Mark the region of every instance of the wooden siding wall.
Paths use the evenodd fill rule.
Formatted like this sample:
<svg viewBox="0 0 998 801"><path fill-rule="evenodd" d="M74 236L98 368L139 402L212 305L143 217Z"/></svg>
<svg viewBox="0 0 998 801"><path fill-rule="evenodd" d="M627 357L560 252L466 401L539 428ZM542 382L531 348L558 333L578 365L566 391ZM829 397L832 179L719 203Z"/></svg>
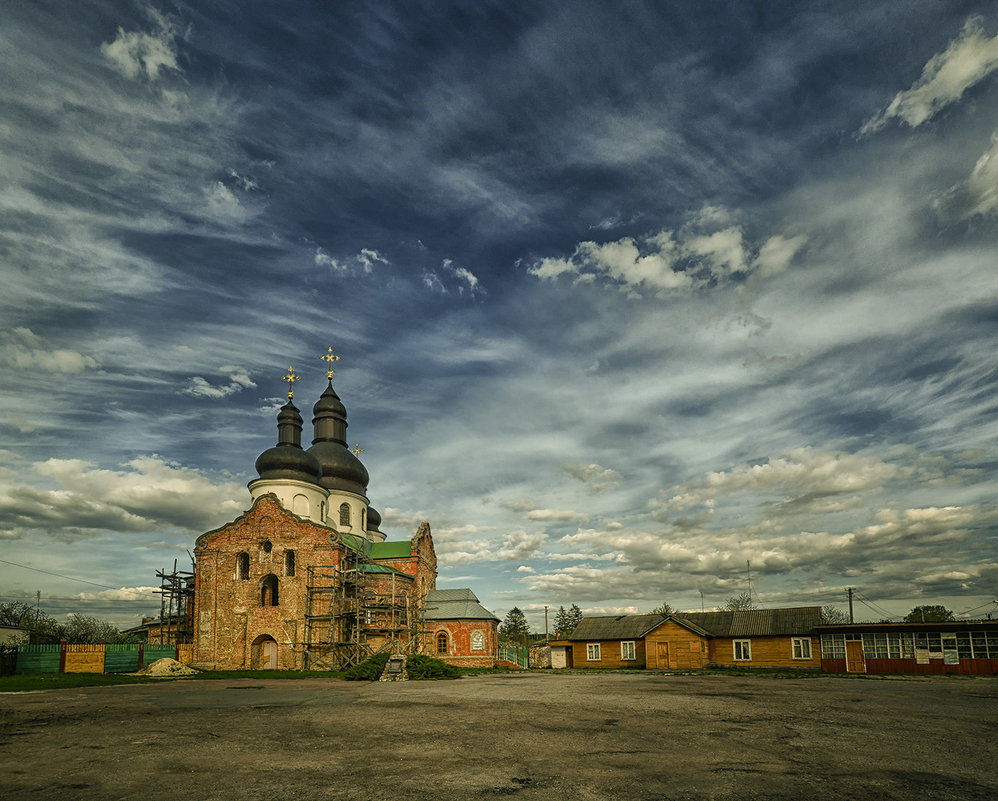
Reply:
<svg viewBox="0 0 998 801"><path fill-rule="evenodd" d="M820 648L820 638L816 636L811 637L811 659L793 659L792 636L780 636L778 637L752 637L716 638L709 641L709 664L714 665L745 667L790 667L808 669L821 669ZM751 661L734 660L734 640L749 640L751 644Z"/></svg>
<svg viewBox="0 0 998 801"><path fill-rule="evenodd" d="M645 660L648 668L665 669L697 669L707 666L707 652L703 645L705 638L672 621L668 621L645 636Z"/></svg>
<svg viewBox="0 0 998 801"><path fill-rule="evenodd" d="M643 640L635 638L635 660L621 660L621 640L578 642L572 642L570 665L579 668L645 668L645 648ZM587 644L599 642L601 657L600 661L592 661L587 659Z"/></svg>

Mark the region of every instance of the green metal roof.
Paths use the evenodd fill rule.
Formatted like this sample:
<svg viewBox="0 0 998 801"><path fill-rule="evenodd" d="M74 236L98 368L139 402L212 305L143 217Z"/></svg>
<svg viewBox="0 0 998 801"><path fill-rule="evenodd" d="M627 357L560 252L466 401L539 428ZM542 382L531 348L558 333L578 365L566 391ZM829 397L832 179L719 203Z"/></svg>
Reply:
<svg viewBox="0 0 998 801"><path fill-rule="evenodd" d="M407 540L401 541L370 543L368 555L374 559L404 558L411 556L411 543Z"/></svg>
<svg viewBox="0 0 998 801"><path fill-rule="evenodd" d="M373 564L366 564L359 567L360 571L367 574L375 574L377 573L384 574L392 573L409 577L406 573L393 567L385 565Z"/></svg>

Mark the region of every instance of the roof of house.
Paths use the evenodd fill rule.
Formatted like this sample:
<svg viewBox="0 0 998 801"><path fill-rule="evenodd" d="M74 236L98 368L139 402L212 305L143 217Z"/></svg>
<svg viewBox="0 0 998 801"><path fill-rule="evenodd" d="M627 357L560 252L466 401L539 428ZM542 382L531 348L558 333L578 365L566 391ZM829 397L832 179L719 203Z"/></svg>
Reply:
<svg viewBox="0 0 998 801"><path fill-rule="evenodd" d="M645 615L627 615L604 617L585 617L567 639L574 641L585 640L624 640L641 638L664 621L665 617L659 614L649 614Z"/></svg>
<svg viewBox="0 0 998 801"><path fill-rule="evenodd" d="M496 616L481 605L478 599L470 589L462 588L461 589L431 590L426 593L424 612L424 620L450 620L461 619L484 620L499 620Z"/></svg>
<svg viewBox="0 0 998 801"><path fill-rule="evenodd" d="M569 639L573 641L588 640L624 640L641 638L669 619L701 635L719 637L785 636L810 634L820 622L821 607L798 607L794 608L707 612L690 612L676 613L668 616L656 614L584 618Z"/></svg>
<svg viewBox="0 0 998 801"><path fill-rule="evenodd" d="M701 627L711 636L720 637L783 636L812 634L813 628L821 623L821 607L796 607L792 608L761 609L734 611L700 612L687 612L675 614L673 618L681 618Z"/></svg>

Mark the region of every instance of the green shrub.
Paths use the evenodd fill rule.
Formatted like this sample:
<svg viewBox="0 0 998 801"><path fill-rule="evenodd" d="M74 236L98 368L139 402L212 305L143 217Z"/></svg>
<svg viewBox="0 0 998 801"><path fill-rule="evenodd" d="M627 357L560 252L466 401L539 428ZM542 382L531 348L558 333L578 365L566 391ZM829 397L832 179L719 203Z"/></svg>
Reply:
<svg viewBox="0 0 998 801"><path fill-rule="evenodd" d="M406 667L409 678L415 680L458 678L462 674L460 669L443 661L425 655L417 654L408 657ZM375 681L379 679L384 671L389 657L388 653L381 653L373 656L361 663L347 669L341 676L347 680L360 680Z"/></svg>
<svg viewBox="0 0 998 801"><path fill-rule="evenodd" d="M461 670L455 666L435 658L420 654L415 654L408 657L406 668L410 679L420 680L429 679L457 678L461 676Z"/></svg>
<svg viewBox="0 0 998 801"><path fill-rule="evenodd" d="M384 670L390 655L387 653L381 653L373 656L361 663L350 667L344 672L342 677L347 680L358 680L375 681L379 679Z"/></svg>

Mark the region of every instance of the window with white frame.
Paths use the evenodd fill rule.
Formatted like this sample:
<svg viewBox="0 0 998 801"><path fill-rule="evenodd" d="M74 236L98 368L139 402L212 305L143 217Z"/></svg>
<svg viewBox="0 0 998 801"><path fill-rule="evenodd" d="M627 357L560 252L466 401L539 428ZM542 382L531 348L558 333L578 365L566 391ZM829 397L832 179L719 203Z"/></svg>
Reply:
<svg viewBox="0 0 998 801"><path fill-rule="evenodd" d="M808 637L792 637L792 655L793 659L811 659L811 639Z"/></svg>
<svg viewBox="0 0 998 801"><path fill-rule="evenodd" d="M751 661L751 640L733 640L734 661Z"/></svg>
<svg viewBox="0 0 998 801"><path fill-rule="evenodd" d="M631 641L623 641L621 644L621 660L636 660L636 653L635 642Z"/></svg>
<svg viewBox="0 0 998 801"><path fill-rule="evenodd" d="M471 640L471 649L474 651L484 651L485 647L485 640L484 633L479 630L472 631Z"/></svg>
<svg viewBox="0 0 998 801"><path fill-rule="evenodd" d="M601 651L599 643L589 643L587 646L587 661L601 661Z"/></svg>

